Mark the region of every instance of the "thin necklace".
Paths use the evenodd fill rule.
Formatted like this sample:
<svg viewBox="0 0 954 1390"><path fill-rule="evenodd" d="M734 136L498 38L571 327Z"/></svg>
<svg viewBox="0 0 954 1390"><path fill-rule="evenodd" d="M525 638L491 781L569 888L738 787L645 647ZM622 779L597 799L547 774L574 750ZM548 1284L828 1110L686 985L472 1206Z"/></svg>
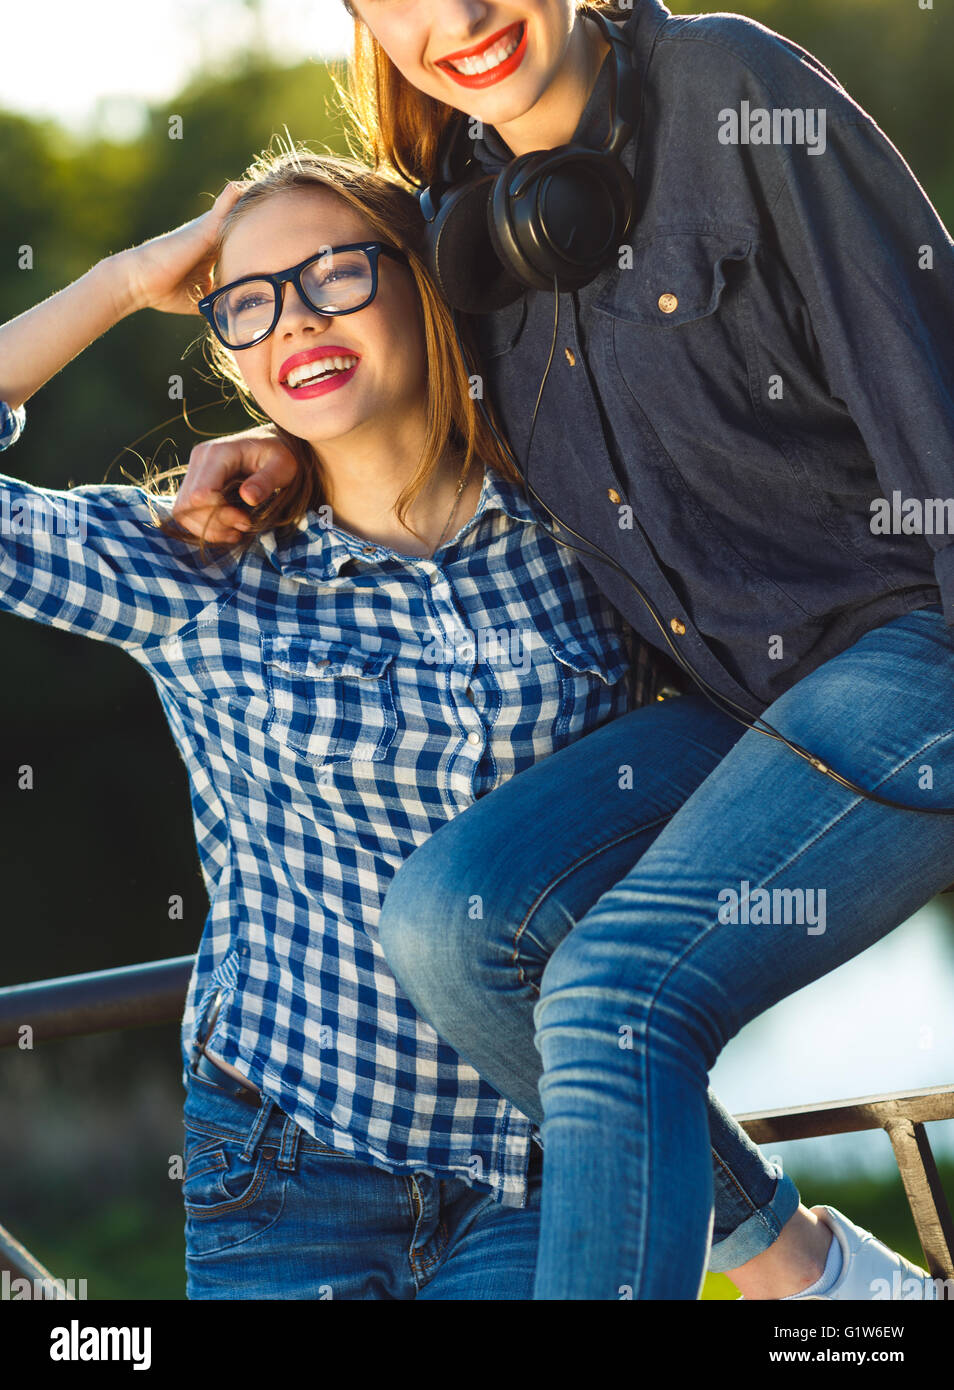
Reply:
<svg viewBox="0 0 954 1390"><path fill-rule="evenodd" d="M470 466L469 458L462 467L457 490L450 513L433 551L432 556L439 550L446 534L456 513Z"/></svg>

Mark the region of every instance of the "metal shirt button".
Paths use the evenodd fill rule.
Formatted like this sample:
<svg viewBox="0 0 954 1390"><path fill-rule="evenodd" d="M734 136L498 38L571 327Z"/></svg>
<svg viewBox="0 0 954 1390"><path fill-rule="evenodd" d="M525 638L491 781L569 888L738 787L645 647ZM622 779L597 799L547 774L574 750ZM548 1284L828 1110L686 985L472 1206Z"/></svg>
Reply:
<svg viewBox="0 0 954 1390"><path fill-rule="evenodd" d="M670 621L671 630L678 635L684 635L686 632L686 627L684 623L677 618L672 618Z"/></svg>
<svg viewBox="0 0 954 1390"><path fill-rule="evenodd" d="M376 548L372 545L368 545L363 547L361 553L365 555L371 555L375 553Z"/></svg>
<svg viewBox="0 0 954 1390"><path fill-rule="evenodd" d="M468 736L468 742L473 745L478 745L481 741L481 736L476 732L471 732Z"/></svg>
<svg viewBox="0 0 954 1390"><path fill-rule="evenodd" d="M429 578L431 584L437 584L440 579L440 575L438 571L435 570L430 573Z"/></svg>
<svg viewBox="0 0 954 1390"><path fill-rule="evenodd" d="M566 360L571 367L575 366L576 359L574 354L571 349L567 347L565 351Z"/></svg>
<svg viewBox="0 0 954 1390"><path fill-rule="evenodd" d="M677 296L668 292L663 294L659 297L658 306L663 313L670 314L676 310L679 302Z"/></svg>
<svg viewBox="0 0 954 1390"><path fill-rule="evenodd" d="M608 489L607 494L610 501L615 504L620 504L622 500L620 494L614 489Z"/></svg>

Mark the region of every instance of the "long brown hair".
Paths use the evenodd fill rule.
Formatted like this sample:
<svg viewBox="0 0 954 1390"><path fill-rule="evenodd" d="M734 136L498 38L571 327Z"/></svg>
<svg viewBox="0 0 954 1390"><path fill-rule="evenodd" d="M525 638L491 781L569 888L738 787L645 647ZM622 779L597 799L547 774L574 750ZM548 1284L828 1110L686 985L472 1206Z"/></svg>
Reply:
<svg viewBox="0 0 954 1390"><path fill-rule="evenodd" d="M423 225L415 197L384 171L375 171L353 159L315 153L304 145L279 142L279 150L271 147L257 156L243 177L249 185L224 218L214 257L217 264L228 233L249 209L290 190L321 188L331 191L357 211L368 222L372 237L403 252L416 285L423 318L427 371L426 402L427 434L418 467L394 506L398 518L406 525L407 510L448 454L458 459L462 468L475 459L516 481L519 476L480 411L475 396L483 387L472 379L458 346L452 315L426 269L421 242ZM257 534L296 525L309 510L319 508L325 501L320 462L311 445L275 425L276 432L300 464L294 481L249 513L250 528L236 546L248 545ZM250 395L233 356L209 331L204 346L214 372L233 386L251 416L262 424L270 424ZM144 487L156 496L171 496L157 484L187 472L183 464L157 474L148 469ZM466 353L473 361L474 345L466 325L460 327ZM170 516L159 528L188 541Z"/></svg>
<svg viewBox="0 0 954 1390"><path fill-rule="evenodd" d="M349 66L346 84L339 84L339 94L362 156L377 168L387 167L412 184L430 184L437 174L436 159L442 133L457 114L457 110L417 90L402 75L355 11L349 0L343 0L345 8L354 20L354 56ZM588 3L612 20L623 20L632 16L632 7L611 3L607 0L577 0L578 12Z"/></svg>

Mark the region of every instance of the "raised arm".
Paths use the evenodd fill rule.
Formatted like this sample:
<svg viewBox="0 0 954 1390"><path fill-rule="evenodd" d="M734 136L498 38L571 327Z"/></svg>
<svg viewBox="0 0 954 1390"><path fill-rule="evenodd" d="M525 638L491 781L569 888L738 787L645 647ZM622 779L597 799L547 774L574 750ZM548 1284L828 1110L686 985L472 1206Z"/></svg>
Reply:
<svg viewBox="0 0 954 1390"><path fill-rule="evenodd" d="M67 490L41 489L0 472L0 609L116 644L132 652L170 635L220 596L234 569L234 556L205 561L184 540L156 532L157 514L168 514L168 503L149 498L144 489L125 485L84 485ZM147 305L168 312L194 313L196 300L209 288L211 257L221 219L241 190L230 184L208 212L172 232L105 260L64 290L0 328L0 450L13 444L23 423L22 405L53 375L120 318Z"/></svg>
<svg viewBox="0 0 954 1390"><path fill-rule="evenodd" d="M105 258L77 281L0 328L0 397L15 411L78 354L123 318L145 306L176 313L196 314L195 302L211 290L211 250L223 217L241 193L241 185L229 183L209 211L177 229L133 249ZM226 504L226 488L238 477L249 479L241 487L242 498L252 506L294 479L298 464L270 429L254 429L232 437L200 444L191 453L189 470L178 493L173 514L180 526L212 543L236 543L245 513Z"/></svg>
<svg viewBox="0 0 954 1390"><path fill-rule="evenodd" d="M211 289L211 254L222 219L241 193L241 185L229 183L208 211L174 230L131 249L106 257L79 279L0 328L0 397L16 410L75 357L121 319L142 308L151 307L167 313L197 314L196 301Z"/></svg>

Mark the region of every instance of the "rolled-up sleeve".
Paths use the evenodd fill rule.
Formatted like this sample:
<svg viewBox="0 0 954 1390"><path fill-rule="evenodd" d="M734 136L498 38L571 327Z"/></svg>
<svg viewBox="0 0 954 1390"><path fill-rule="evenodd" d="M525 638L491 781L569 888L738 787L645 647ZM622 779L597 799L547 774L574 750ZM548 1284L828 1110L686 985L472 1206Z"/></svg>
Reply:
<svg viewBox="0 0 954 1390"><path fill-rule="evenodd" d="M133 652L172 635L209 605L222 602L234 587L239 557L233 550L202 559L192 544L159 531L156 523L171 511L171 501L149 496L141 486L88 484L65 490L41 488L0 473L0 610L111 643ZM0 402L0 422L15 414Z"/></svg>
<svg viewBox="0 0 954 1390"><path fill-rule="evenodd" d="M9 447L17 441L25 426L26 414L25 407L21 406L16 410L11 409L5 402L0 401L0 451Z"/></svg>
<svg viewBox="0 0 954 1390"><path fill-rule="evenodd" d="M894 492L918 501L954 498L954 243L921 185L893 143L861 109L814 76L805 80L805 105L826 104L825 147L814 155L804 145L774 146L760 155L773 161L774 187L768 210L772 235L806 302L831 393L845 404L865 443L888 503ZM954 624L954 534L925 535L935 552L935 568L948 624Z"/></svg>

